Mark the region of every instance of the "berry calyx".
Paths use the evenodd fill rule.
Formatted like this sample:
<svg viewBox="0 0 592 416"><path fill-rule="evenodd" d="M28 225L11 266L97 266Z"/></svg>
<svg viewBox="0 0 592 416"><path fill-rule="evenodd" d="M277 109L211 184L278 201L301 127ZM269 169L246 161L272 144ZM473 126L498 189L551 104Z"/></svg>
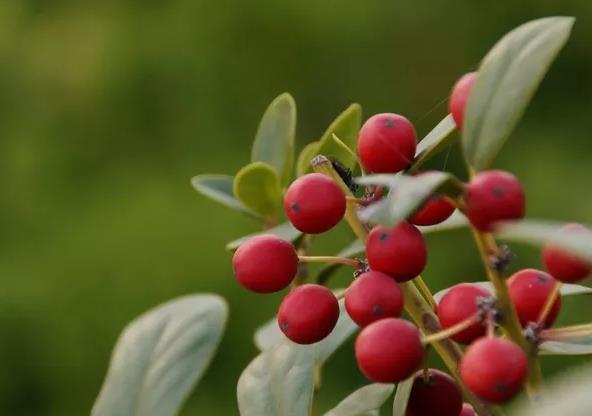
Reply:
<svg viewBox="0 0 592 416"><path fill-rule="evenodd" d="M366 326L373 322L386 317L400 317L403 307L403 292L395 280L390 275L375 271L369 271L358 276L348 288L345 297L345 307L348 314L355 323L362 327Z"/></svg>
<svg viewBox="0 0 592 416"><path fill-rule="evenodd" d="M528 371L526 355L520 347L506 339L490 337L484 337L476 341L468 347L460 364L460 371L461 379L468 389L481 399L493 403L502 403L510 399L520 391L525 381Z"/></svg>
<svg viewBox="0 0 592 416"><path fill-rule="evenodd" d="M525 269L517 272L510 277L507 282L510 298L515 307L519 320L524 328L531 322L537 322L540 315L544 307L556 284L556 280L549 274L539 270L531 269ZM559 312L561 304L561 299L558 295L546 316L544 323L544 327L548 327L552 325L556 318Z"/></svg>
<svg viewBox="0 0 592 416"><path fill-rule="evenodd" d="M465 110L469 95L478 76L477 72L472 72L464 75L457 81L452 90L449 103L449 109L456 124L459 129L462 129L464 121Z"/></svg>
<svg viewBox="0 0 592 416"><path fill-rule="evenodd" d="M388 228L381 226L374 227L369 234L367 242L366 251L368 263L371 269L388 274L400 283L414 278L420 274L425 267L427 260L427 253L426 244L423 236L419 230L414 226L406 222L403 222L393 228Z"/></svg>
<svg viewBox="0 0 592 416"><path fill-rule="evenodd" d="M408 167L414 159L417 141L417 137L415 129L411 122L401 115L390 113L375 114L367 120L360 130L357 147L360 160L366 170L375 173L396 173Z"/></svg>
<svg viewBox="0 0 592 416"><path fill-rule="evenodd" d="M520 219L524 216L525 208L525 197L522 187L517 178L508 172L497 170L484 171L476 175L466 187L465 191L466 213L472 225L481 231L491 231L494 222L505 220L515 220Z"/></svg>
<svg viewBox="0 0 592 416"><path fill-rule="evenodd" d="M476 316L479 312L478 303L480 298L490 298L491 294L485 289L475 284L461 283L450 288L444 295L438 304L437 309L437 314L441 325L444 330ZM485 334L486 329L479 320L463 330L449 337L455 341L467 345Z"/></svg>
<svg viewBox="0 0 592 416"><path fill-rule="evenodd" d="M476 416L476 414L472 405L468 403L463 403L462 410L459 415L460 416Z"/></svg>
<svg viewBox="0 0 592 416"><path fill-rule="evenodd" d="M235 251L232 261L234 274L239 284L247 289L257 293L272 293L283 289L289 285L296 275L298 267L298 256L292 244L286 240L273 235L261 235L252 238L245 242Z"/></svg>
<svg viewBox="0 0 592 416"><path fill-rule="evenodd" d="M406 416L458 416L462 408L462 394L460 389L452 377L441 371L434 369L427 369L427 378L424 370L420 370L415 375L411 392L409 398L406 412Z"/></svg>
<svg viewBox="0 0 592 416"><path fill-rule="evenodd" d="M451 216L455 209L454 205L450 201L437 194L430 197L419 210L414 213L409 219L409 222L415 225L426 226L438 224L444 221Z"/></svg>
<svg viewBox="0 0 592 416"><path fill-rule="evenodd" d="M545 267L550 274L558 280L569 283L576 282L585 278L592 272L592 264L583 260L563 249L550 243L543 246L542 256ZM582 224L571 223L573 224L567 224L560 229L559 232L579 233L591 235L591 231Z"/></svg>
<svg viewBox="0 0 592 416"><path fill-rule="evenodd" d="M421 365L425 351L421 342L419 329L409 322L396 318L385 318L372 323L364 328L357 337L355 344L355 355L359 367L366 377L375 382L392 383L401 381L412 375Z"/></svg>
<svg viewBox="0 0 592 416"><path fill-rule="evenodd" d="M284 198L284 205L285 211L290 221L296 228L304 233L313 234L323 233L334 227L343 217L346 209L346 199L344 193L336 182L328 176L318 173L311 173L296 179L289 187Z"/></svg>
<svg viewBox="0 0 592 416"><path fill-rule="evenodd" d="M339 315L339 307L338 302L334 294L326 287L314 284L304 284L292 290L283 300L280 306L278 314L278 324L281 330L289 339L298 344L311 344L320 341L330 334L337 322Z"/></svg>

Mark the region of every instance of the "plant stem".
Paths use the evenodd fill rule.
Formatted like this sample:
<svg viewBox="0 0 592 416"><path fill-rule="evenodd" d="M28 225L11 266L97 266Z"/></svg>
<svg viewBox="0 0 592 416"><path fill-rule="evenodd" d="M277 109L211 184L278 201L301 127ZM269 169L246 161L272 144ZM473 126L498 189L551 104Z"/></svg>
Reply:
<svg viewBox="0 0 592 416"><path fill-rule="evenodd" d="M441 328L432 307L428 304L412 281L408 281L401 284L404 295L405 309L424 334L426 336L439 332ZM460 378L458 365L463 353L457 344L446 338L432 344L434 348L464 391L468 400L473 406L479 416L497 416L502 414L499 409L481 401L465 388ZM315 171L331 177L342 189L346 196L353 197L352 193L333 168L330 161L324 156L318 155L311 163ZM357 237L363 242L367 242L368 230L367 226L360 221L357 214L358 206L348 201L346 212L344 217Z"/></svg>
<svg viewBox="0 0 592 416"><path fill-rule="evenodd" d="M425 299L433 310L435 310L437 305L435 299L434 299L432 294L425 282L421 276L418 276L412 280L423 295Z"/></svg>
<svg viewBox="0 0 592 416"><path fill-rule="evenodd" d="M494 268L492 267L489 256L497 254L498 250L496 243L492 235L488 233L482 233L471 226L472 232L481 258L485 268L487 276L494 288L496 298L502 314L500 325L506 332L510 338L524 350L528 357L529 375L527 385L527 392L531 398L535 398L538 394L542 381L542 374L538 358L536 347L528 343L522 331L522 327L510 298L506 282Z"/></svg>
<svg viewBox="0 0 592 416"><path fill-rule="evenodd" d="M443 339L448 338L464 330L479 321L478 315L475 315L450 327L446 329L423 338L421 343L428 344L439 341Z"/></svg>
<svg viewBox="0 0 592 416"><path fill-rule="evenodd" d="M551 293L549 294L538 318L537 322L538 326L542 328L544 327L544 323L554 304L557 298L560 293L560 291L562 284L560 281L556 281Z"/></svg>
<svg viewBox="0 0 592 416"><path fill-rule="evenodd" d="M305 263L320 263L339 264L348 265L357 269L360 265L360 261L344 257L330 256L298 256L300 262Z"/></svg>

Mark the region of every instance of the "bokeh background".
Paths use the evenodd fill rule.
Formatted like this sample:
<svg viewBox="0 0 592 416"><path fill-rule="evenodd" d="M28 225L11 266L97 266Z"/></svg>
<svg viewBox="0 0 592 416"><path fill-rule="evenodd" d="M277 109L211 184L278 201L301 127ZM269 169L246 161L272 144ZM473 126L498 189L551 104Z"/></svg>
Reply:
<svg viewBox="0 0 592 416"><path fill-rule="evenodd" d="M234 282L224 242L255 230L257 224L196 194L188 182L197 173L234 173L248 161L250 145L260 116L270 100L283 91L292 92L298 104L298 147L319 136L331 120L351 102L361 102L365 116L389 110L409 116L422 136L446 113L446 98L455 79L473 68L498 38L513 27L532 18L558 14L578 17L572 38L546 78L526 116L497 161L497 166L515 171L527 189L529 217L592 222L590 114L592 110L592 3L588 0L421 1L205 0L108 0L85 2L77 0L2 0L0 8L0 266L0 414L26 416L87 414L99 389L114 342L123 326L144 310L181 294L217 291L229 300L232 316L217 357L181 415L236 415L235 386L238 375L256 353L250 333L273 314L281 295L261 297L244 292ZM461 280L484 280L482 270L466 230L429 237L430 261L424 277L436 290ZM315 405L320 412L364 382L354 363L351 343L344 346L327 366L324 387ZM592 310L587 299L566 301L561 322L589 320ZM320 239L316 253L334 251L352 240L348 230L342 228ZM455 148L432 161L432 166L462 172L461 156ZM514 267L541 266L537 250L517 246ZM546 374L583 362L580 358L544 358ZM337 275L333 284L344 286L349 276Z"/></svg>

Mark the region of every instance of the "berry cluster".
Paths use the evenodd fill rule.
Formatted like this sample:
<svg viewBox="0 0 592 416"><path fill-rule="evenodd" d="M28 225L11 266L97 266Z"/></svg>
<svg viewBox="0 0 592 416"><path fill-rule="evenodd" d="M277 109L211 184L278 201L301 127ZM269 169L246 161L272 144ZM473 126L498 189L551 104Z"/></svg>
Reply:
<svg viewBox="0 0 592 416"><path fill-rule="evenodd" d="M525 195L517 178L506 171L490 170L475 174L465 186L463 194L457 200L438 194L431 195L407 220L393 227L373 226L367 235L365 261L334 258L324 259L358 266L355 278L344 294L345 309L353 321L362 328L355 342L355 356L360 369L369 379L376 382L391 383L414 377L407 415L467 416L475 414L470 405L463 403L461 390L453 378L435 369L421 369L433 334L422 334L417 326L401 317L404 305L404 285L421 274L427 263L427 246L419 227L444 222L458 207L478 233L489 233L498 221L522 219L525 212ZM503 403L521 390L528 373L528 361L523 347L497 335L497 325L504 319L493 294L481 285L462 283L449 289L434 308L445 337L457 343L467 346L459 367L460 379L473 394L486 402ZM337 296L324 285L295 282L299 263L308 261L306 256L299 256L293 244L274 235L261 235L250 239L239 247L233 258L234 273L241 286L258 293L271 293L292 286L280 305L277 318L280 330L294 343L309 344L319 342L331 333L340 315ZM590 274L592 266L560 248L549 245L543 248L543 262L548 273L533 269L519 270L507 280L507 291L522 327L536 332L553 325L562 303L557 292L558 282L575 282ZM289 186L283 199L286 216L295 228L306 234L326 233L338 224L351 204L354 213L358 206L377 202L384 195L381 188L369 189L370 199L350 200L335 179L321 173L311 173L300 177ZM375 173L398 173L408 168L415 157L417 135L411 122L401 115L384 113L371 116L359 131L358 156L365 171ZM462 77L454 87L450 99L450 111L458 129L462 128L466 101L479 74L471 73ZM571 224L566 227L571 231L588 232L584 226Z"/></svg>

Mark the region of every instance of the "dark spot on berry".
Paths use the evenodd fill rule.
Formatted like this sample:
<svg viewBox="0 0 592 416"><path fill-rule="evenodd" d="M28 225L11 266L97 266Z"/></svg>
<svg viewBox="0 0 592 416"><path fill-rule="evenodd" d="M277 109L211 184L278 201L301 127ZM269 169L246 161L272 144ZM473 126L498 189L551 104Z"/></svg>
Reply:
<svg viewBox="0 0 592 416"><path fill-rule="evenodd" d="M442 198L442 196L438 194L436 194L431 197L431 199L434 201L440 201Z"/></svg>
<svg viewBox="0 0 592 416"><path fill-rule="evenodd" d="M287 322L283 321L284 322L280 322L280 326L281 330L285 332L286 331L288 330L289 326L289 324Z"/></svg>
<svg viewBox="0 0 592 416"><path fill-rule="evenodd" d="M383 312L382 309L383 308L379 305L374 305L372 310L374 315L377 316L381 316Z"/></svg>
<svg viewBox="0 0 592 416"><path fill-rule="evenodd" d="M547 282L548 281L548 277L542 274L538 274L537 277L537 282L542 284Z"/></svg>
<svg viewBox="0 0 592 416"><path fill-rule="evenodd" d="M505 383L501 382L496 382L494 388L497 392L503 392L507 391L508 387Z"/></svg>
<svg viewBox="0 0 592 416"><path fill-rule="evenodd" d="M385 122L384 123L385 127L390 128L392 128L394 125L394 121L391 119L387 119L383 121Z"/></svg>
<svg viewBox="0 0 592 416"><path fill-rule="evenodd" d="M297 211L295 212L299 211L299 207L297 203L296 202L292 202L290 205L290 207L292 211Z"/></svg>
<svg viewBox="0 0 592 416"><path fill-rule="evenodd" d="M498 198L500 198L504 196L505 195L505 191L503 188L499 187L494 187L492 190L493 195Z"/></svg>
<svg viewBox="0 0 592 416"><path fill-rule="evenodd" d="M388 239L388 233L385 232L380 234L379 239L380 241L384 241Z"/></svg>

